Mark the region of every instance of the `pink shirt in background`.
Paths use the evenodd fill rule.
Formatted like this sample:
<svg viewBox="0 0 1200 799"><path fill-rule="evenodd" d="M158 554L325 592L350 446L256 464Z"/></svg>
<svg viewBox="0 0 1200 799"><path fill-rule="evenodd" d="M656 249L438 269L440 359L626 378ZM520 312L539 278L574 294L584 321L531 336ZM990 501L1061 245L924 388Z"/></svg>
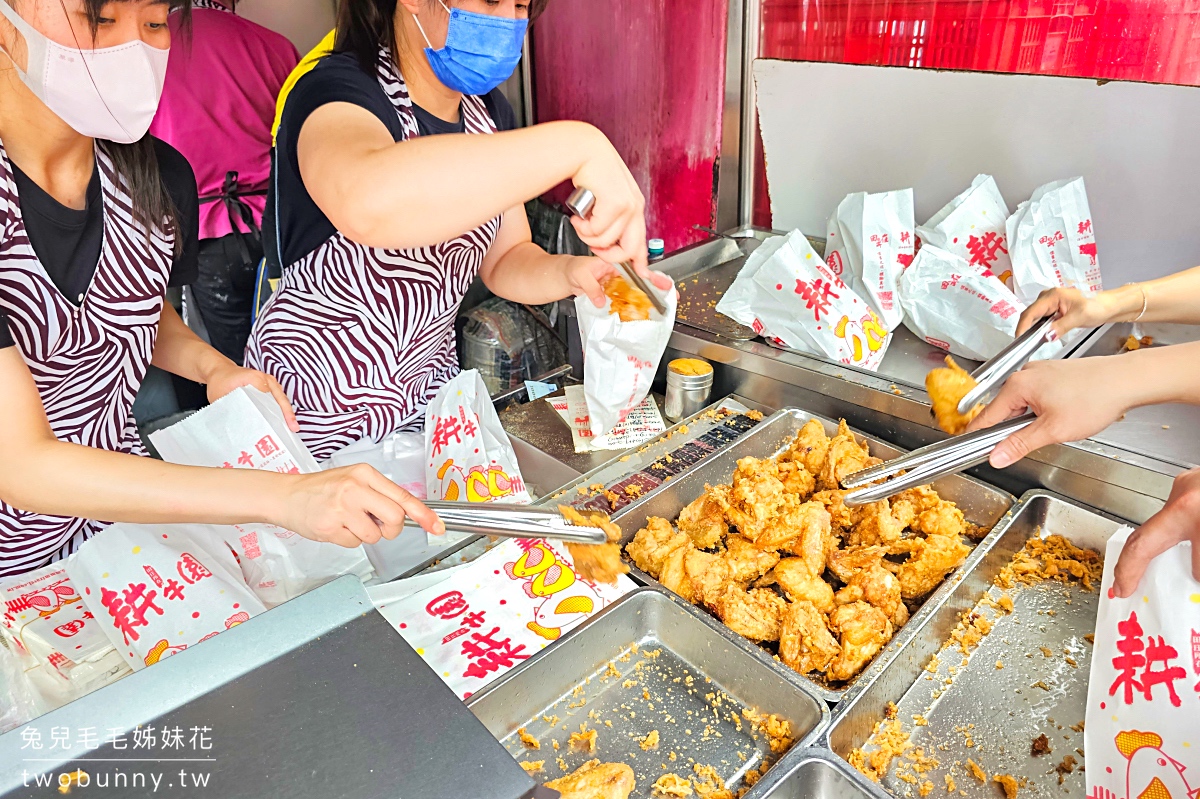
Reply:
<svg viewBox="0 0 1200 799"><path fill-rule="evenodd" d="M150 132L179 150L195 170L200 197L220 195L228 171L238 171L241 191L266 190L270 173L271 130L278 92L300 58L296 49L287 38L227 11L201 7L193 9L190 36L180 29L178 14L171 17L172 44L163 98ZM219 238L232 232L226 206L220 201L200 205L200 239ZM265 196L244 197L260 224Z"/></svg>

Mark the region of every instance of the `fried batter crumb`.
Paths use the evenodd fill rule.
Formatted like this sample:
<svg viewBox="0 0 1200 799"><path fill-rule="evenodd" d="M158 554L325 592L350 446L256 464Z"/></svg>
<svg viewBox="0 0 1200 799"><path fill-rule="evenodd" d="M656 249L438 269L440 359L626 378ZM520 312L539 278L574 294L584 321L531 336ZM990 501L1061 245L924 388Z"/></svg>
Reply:
<svg viewBox="0 0 1200 799"><path fill-rule="evenodd" d="M986 784L987 780L986 774L979 765L975 763L973 759L968 759L966 765L971 775L981 783Z"/></svg>
<svg viewBox="0 0 1200 799"><path fill-rule="evenodd" d="M652 791L655 796L664 797L687 797L693 794L692 786L690 781L673 773L668 773L659 778L653 785Z"/></svg>
<svg viewBox="0 0 1200 799"><path fill-rule="evenodd" d="M1066 776L1074 772L1077 762L1073 755L1067 754L1059 764L1054 768L1058 775L1058 784L1063 784Z"/></svg>
<svg viewBox="0 0 1200 799"><path fill-rule="evenodd" d="M764 418L763 414L759 411L755 410L748 410L744 415L751 420L756 421L760 421Z"/></svg>
<svg viewBox="0 0 1200 799"><path fill-rule="evenodd" d="M1011 563L1005 566L996 577L995 584L1002 588L1011 588L1015 583L1031 584L1045 580L1052 580L1062 583L1078 582L1086 591L1094 590L1103 573L1103 558L1098 552L1077 547L1060 535L1053 535L1044 539L1032 538L1026 542L1024 548L1015 555Z"/></svg>
<svg viewBox="0 0 1200 799"><path fill-rule="evenodd" d="M1038 757L1050 753L1052 750L1047 736L1043 733L1032 741L1031 750L1031 756Z"/></svg>
<svg viewBox="0 0 1200 799"><path fill-rule="evenodd" d="M520 727L517 732L520 740L528 749L539 750L541 747L540 741L535 737L528 733L524 727Z"/></svg>
<svg viewBox="0 0 1200 799"><path fill-rule="evenodd" d="M545 762L543 759L539 761L523 761L519 764L526 772L531 774L543 771Z"/></svg>
<svg viewBox="0 0 1200 799"><path fill-rule="evenodd" d="M659 732L656 730L652 730L639 743L640 748L647 751L657 748L659 743Z"/></svg>
<svg viewBox="0 0 1200 799"><path fill-rule="evenodd" d="M944 777L947 793L955 793L957 790L956 782L951 774L947 773Z"/></svg>
<svg viewBox="0 0 1200 799"><path fill-rule="evenodd" d="M595 753L598 732L594 729L590 730L586 729L586 724L581 724L579 732L571 733L568 743L570 749L591 753Z"/></svg>
<svg viewBox="0 0 1200 799"><path fill-rule="evenodd" d="M879 782L888 771L892 760L914 747L898 720L892 719L878 722L869 740L877 749L868 753L860 749L854 749L850 754L848 759L851 765L874 782Z"/></svg>
<svg viewBox="0 0 1200 799"><path fill-rule="evenodd" d="M928 780L924 780L920 785L918 790L921 797L927 797L933 791L934 787L933 783Z"/></svg>
<svg viewBox="0 0 1200 799"><path fill-rule="evenodd" d="M1010 775L1004 774L998 774L993 776L993 781L1001 786L1005 794L1006 799L1015 799L1018 795L1018 783L1016 779Z"/></svg>

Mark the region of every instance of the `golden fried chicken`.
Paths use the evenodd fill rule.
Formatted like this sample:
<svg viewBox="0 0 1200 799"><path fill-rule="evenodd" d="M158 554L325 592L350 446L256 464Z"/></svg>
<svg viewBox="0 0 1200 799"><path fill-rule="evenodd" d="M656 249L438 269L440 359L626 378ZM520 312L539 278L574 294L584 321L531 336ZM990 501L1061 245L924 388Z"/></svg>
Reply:
<svg viewBox="0 0 1200 799"><path fill-rule="evenodd" d="M759 548L746 538L732 533L727 537L724 558L729 570L729 577L733 582L745 583L755 580L770 571L780 561L780 555L776 552L768 552Z"/></svg>
<svg viewBox="0 0 1200 799"><path fill-rule="evenodd" d="M711 605L720 597L726 586L734 583L730 575L730 566L723 554L714 554L695 549L687 551L684 557L684 571L692 586L696 601Z"/></svg>
<svg viewBox="0 0 1200 799"><path fill-rule="evenodd" d="M815 489L815 477L807 471L803 464L793 461L779 460L778 465L778 473L786 491L802 500L808 499Z"/></svg>
<svg viewBox="0 0 1200 799"><path fill-rule="evenodd" d="M893 516L889 503L886 499L855 509L854 515L856 522L846 542L851 546L890 545L899 539L907 526Z"/></svg>
<svg viewBox="0 0 1200 799"><path fill-rule="evenodd" d="M751 640L758 641L777 641L780 633L780 618L787 605L787 601L770 589L753 589L748 591L737 585L729 585L714 604L714 610L724 623L733 631Z"/></svg>
<svg viewBox="0 0 1200 799"><path fill-rule="evenodd" d="M866 443L859 443L843 419L837 434L830 442L828 453L817 480L817 487L821 490L836 490L841 488L841 481L849 475L882 462L870 456Z"/></svg>
<svg viewBox="0 0 1200 799"><path fill-rule="evenodd" d="M820 565L820 571L814 573L805 558L793 557L781 560L772 571L771 575L774 580L793 602L807 601L822 613L829 613L835 608L834 593L831 586L821 578L821 574L824 570L824 560Z"/></svg>
<svg viewBox="0 0 1200 799"><path fill-rule="evenodd" d="M610 313L616 313L622 322L641 321L649 320L652 305L648 296L639 289L633 286L621 276L611 275L602 282L602 287L606 295L612 301Z"/></svg>
<svg viewBox="0 0 1200 799"><path fill-rule="evenodd" d="M830 514L834 534L839 535L853 526L853 510L845 505L844 500L847 492L843 490L828 490L815 493L811 496L811 501L822 503Z"/></svg>
<svg viewBox="0 0 1200 799"><path fill-rule="evenodd" d="M688 536L677 532L668 520L657 517L649 517L645 527L638 531L626 548L627 553L638 568L657 579L667 558L672 552L690 542Z"/></svg>
<svg viewBox="0 0 1200 799"><path fill-rule="evenodd" d="M927 536L939 536L956 537L962 535L966 532L966 527L964 515L953 503L943 501L934 507L920 513L912 524L914 530Z"/></svg>
<svg viewBox="0 0 1200 799"><path fill-rule="evenodd" d="M563 799L627 799L635 788L635 774L631 767L623 763L602 763L598 760L592 760L583 764L573 773L555 780L545 783L545 787L558 791Z"/></svg>
<svg viewBox="0 0 1200 799"><path fill-rule="evenodd" d="M801 674L817 671L824 672L841 652L841 647L829 631L825 617L812 603L803 600L790 603L781 618L779 649L780 660Z"/></svg>
<svg viewBox="0 0 1200 799"><path fill-rule="evenodd" d="M835 596L835 600L838 605L844 605L862 601L880 609L888 618L897 630L906 623L909 617L908 611L902 600L902 594L899 579L878 562L857 572Z"/></svg>
<svg viewBox="0 0 1200 799"><path fill-rule="evenodd" d="M835 550L831 552L827 560L827 567L842 583L848 583L861 570L879 565L887 552L887 548L882 546L856 547Z"/></svg>
<svg viewBox="0 0 1200 799"><path fill-rule="evenodd" d="M892 625L882 610L860 601L840 606L831 614L829 622L830 630L840 638L841 652L825 672L831 680L842 681L849 680L861 671L875 654L892 639L893 631Z"/></svg>
<svg viewBox="0 0 1200 799"><path fill-rule="evenodd" d="M690 540L684 537L685 543L671 552L664 562L658 580L667 589L675 593L688 602L696 602L698 598L696 588L687 574L686 561L689 554L696 551Z"/></svg>
<svg viewBox="0 0 1200 799"><path fill-rule="evenodd" d="M897 575L900 583L902 597L912 599L924 596L934 590L941 582L947 574L962 563L970 552L970 547L963 543L958 536L947 536L936 535L921 539L912 539L909 543L911 554L908 560L899 566Z"/></svg>
<svg viewBox="0 0 1200 799"><path fill-rule="evenodd" d="M765 527L762 533L755 541L755 545L764 550L795 549L797 554L810 550L820 553L821 561L831 539L831 522L829 513L820 502L801 502L796 496L788 495L778 513Z"/></svg>
<svg viewBox="0 0 1200 799"><path fill-rule="evenodd" d="M911 504L914 513L918 514L935 507L944 501L933 487L929 485L923 485L900 492L891 498L893 508L897 502L905 502Z"/></svg>
<svg viewBox="0 0 1200 799"><path fill-rule="evenodd" d="M704 493L681 511L677 521L679 531L689 536L695 546L700 549L711 549L728 533L728 525L725 520L723 505L712 496L713 487L706 485ZM717 490L720 494L728 490L728 486L720 486Z"/></svg>
<svg viewBox="0 0 1200 799"><path fill-rule="evenodd" d="M795 438L788 450L780 459L796 462L803 465L807 471L815 477L819 476L825 463L830 444L830 440L825 431L824 424L816 419L811 419L804 425Z"/></svg>
<svg viewBox="0 0 1200 799"><path fill-rule="evenodd" d="M965 415L959 413L957 409L959 403L977 384L970 374L957 365L951 356L945 356L945 368L936 368L929 372L925 379L926 389L932 404L932 412L940 428L951 435L959 435L966 431L969 424L983 409L983 404L977 404Z"/></svg>
<svg viewBox="0 0 1200 799"><path fill-rule="evenodd" d="M777 516L785 501L786 492L778 474L778 468L774 461L747 457L739 460L732 482L732 490L726 495L714 493L714 499L722 505L727 521L737 527L739 532L752 540L756 540L761 536L765 526Z"/></svg>
<svg viewBox="0 0 1200 799"><path fill-rule="evenodd" d="M569 505L559 505L559 511L567 522L573 525L603 529L608 537L609 544L593 545L567 542L567 547L571 555L575 572L585 580L616 585L618 576L628 573L629 569L621 557L621 548L617 542L621 536L622 531L616 524L602 515L596 514L585 516Z"/></svg>

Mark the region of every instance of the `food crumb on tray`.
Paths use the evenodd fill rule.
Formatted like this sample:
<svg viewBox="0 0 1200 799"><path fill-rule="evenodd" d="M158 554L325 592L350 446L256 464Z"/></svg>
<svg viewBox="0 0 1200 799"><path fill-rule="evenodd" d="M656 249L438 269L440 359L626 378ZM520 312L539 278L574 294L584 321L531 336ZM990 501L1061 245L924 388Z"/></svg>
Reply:
<svg viewBox="0 0 1200 799"><path fill-rule="evenodd" d="M1077 764L1076 758L1072 754L1067 754L1059 764L1054 768L1058 775L1058 784L1063 784L1066 776L1073 773Z"/></svg>
<svg viewBox="0 0 1200 799"><path fill-rule="evenodd" d="M528 749L539 750L541 747L540 741L529 733L523 726L516 731L521 741Z"/></svg>
<svg viewBox="0 0 1200 799"><path fill-rule="evenodd" d="M973 759L968 759L966 763L967 769L973 777L981 783L987 784L987 775L978 764L977 765Z"/></svg>
<svg viewBox="0 0 1200 799"><path fill-rule="evenodd" d="M532 774L534 773L544 771L545 760L540 760L538 761L524 761L520 762L521 767L528 773Z"/></svg>
<svg viewBox="0 0 1200 799"><path fill-rule="evenodd" d="M1050 753L1052 750L1047 736L1043 733L1033 740L1031 746L1031 756L1038 757Z"/></svg>
<svg viewBox="0 0 1200 799"><path fill-rule="evenodd" d="M585 763L574 772L568 775L546 783L545 787L558 791L561 795L561 799L627 799L636 786L634 770L624 763L602 763L598 760L592 760ZM560 765L566 770L565 766L560 760Z"/></svg>
<svg viewBox="0 0 1200 799"><path fill-rule="evenodd" d="M689 797L693 795L692 782L674 773L669 773L660 777L653 785L653 795L659 797Z"/></svg>
<svg viewBox="0 0 1200 799"><path fill-rule="evenodd" d="M640 748L646 751L656 749L659 743L659 734L658 730L653 730L645 736L639 743Z"/></svg>
<svg viewBox="0 0 1200 799"><path fill-rule="evenodd" d="M598 731L594 729L587 729L585 724L581 724L579 732L571 733L568 743L569 747L572 751L582 751L590 753L595 753Z"/></svg>
<svg viewBox="0 0 1200 799"><path fill-rule="evenodd" d="M1006 799L1016 799L1019 791L1019 785L1017 779L1010 775L1006 774L998 774L993 776L993 781L1001 787L1004 792Z"/></svg>

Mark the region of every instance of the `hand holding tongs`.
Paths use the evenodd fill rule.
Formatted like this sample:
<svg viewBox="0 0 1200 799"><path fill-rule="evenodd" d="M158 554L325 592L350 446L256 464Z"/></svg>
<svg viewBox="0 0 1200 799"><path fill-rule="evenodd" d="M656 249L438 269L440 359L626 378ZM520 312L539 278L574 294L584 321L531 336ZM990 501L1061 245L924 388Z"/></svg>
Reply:
<svg viewBox="0 0 1200 799"><path fill-rule="evenodd" d="M971 375L978 384L961 399L957 407L958 414L967 415L977 404L989 402L993 397L994 391L1006 381L1008 377L1022 368L1047 340L1057 316L1047 316L1037 323L1007 346L996 356L981 366Z"/></svg>
<svg viewBox="0 0 1200 799"><path fill-rule="evenodd" d="M646 295L655 309L660 315L666 313L667 309L665 304L658 294L636 271L630 262L626 261L617 265L630 283ZM585 220L589 218L596 201L595 195L588 189L580 187L574 190L566 202L566 207L574 214Z"/></svg>
<svg viewBox="0 0 1200 799"><path fill-rule="evenodd" d="M551 538L569 542L587 544L607 544L607 536L602 529L571 525L557 510L508 504L425 501L425 505L438 514L448 531L471 534L526 539ZM419 526L416 522L406 517L405 526Z"/></svg>

